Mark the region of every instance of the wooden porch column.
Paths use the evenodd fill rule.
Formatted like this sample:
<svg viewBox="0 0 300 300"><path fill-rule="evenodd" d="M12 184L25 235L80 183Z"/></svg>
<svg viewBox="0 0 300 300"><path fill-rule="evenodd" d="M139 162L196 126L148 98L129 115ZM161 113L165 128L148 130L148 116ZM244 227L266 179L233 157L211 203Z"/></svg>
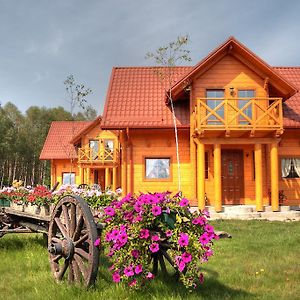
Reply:
<svg viewBox="0 0 300 300"><path fill-rule="evenodd" d="M196 185L197 179L196 172L197 168L196 161L196 145L193 138L191 136L190 139L190 157L191 175L191 199L196 199L197 197L197 190Z"/></svg>
<svg viewBox="0 0 300 300"><path fill-rule="evenodd" d="M105 188L109 187L111 185L111 181L110 170L109 168L105 168Z"/></svg>
<svg viewBox="0 0 300 300"><path fill-rule="evenodd" d="M86 180L86 184L90 184L90 168L87 168L86 171L86 176L87 176Z"/></svg>
<svg viewBox="0 0 300 300"><path fill-rule="evenodd" d="M83 172L83 170L81 166L79 164L79 184L82 184L83 182L83 178L82 180L83 174L82 170Z"/></svg>
<svg viewBox="0 0 300 300"><path fill-rule="evenodd" d="M214 144L214 180L215 200L215 208L216 212L218 212L222 211L222 195L221 176L221 145L219 144Z"/></svg>
<svg viewBox="0 0 300 300"><path fill-rule="evenodd" d="M123 131L122 130L121 137L122 154L121 161L121 178L122 196L124 197L127 193L127 160L126 149L125 132Z"/></svg>
<svg viewBox="0 0 300 300"><path fill-rule="evenodd" d="M272 143L271 146L270 157L271 155L271 200L272 210L275 211L279 211L279 190L278 186L279 182L278 175L278 144L276 143Z"/></svg>
<svg viewBox="0 0 300 300"><path fill-rule="evenodd" d="M198 206L199 210L203 210L205 207L205 145L200 142L197 145L197 190Z"/></svg>
<svg viewBox="0 0 300 300"><path fill-rule="evenodd" d="M256 205L256 210L259 211L263 211L263 191L262 184L263 186L262 173L262 145L260 144L255 144L255 185Z"/></svg>
<svg viewBox="0 0 300 300"><path fill-rule="evenodd" d="M112 187L113 191L117 190L116 189L117 181L117 167L113 167L113 172Z"/></svg>

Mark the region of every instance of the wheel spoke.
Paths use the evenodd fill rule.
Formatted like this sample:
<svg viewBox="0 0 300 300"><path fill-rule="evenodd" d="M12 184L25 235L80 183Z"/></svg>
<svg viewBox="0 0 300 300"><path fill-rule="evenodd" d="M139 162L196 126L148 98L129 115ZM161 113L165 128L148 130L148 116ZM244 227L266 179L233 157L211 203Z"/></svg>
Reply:
<svg viewBox="0 0 300 300"><path fill-rule="evenodd" d="M81 273L84 279L86 279L87 275L87 271L83 263L82 259L79 255L75 253L74 258L79 267Z"/></svg>
<svg viewBox="0 0 300 300"><path fill-rule="evenodd" d="M57 278L58 280L62 280L63 277L69 265L69 260L65 260L64 264L59 272L58 271Z"/></svg>
<svg viewBox="0 0 300 300"><path fill-rule="evenodd" d="M79 248L75 248L75 254L77 254L86 259L87 260L89 260L90 256L89 253L85 252L83 249Z"/></svg>
<svg viewBox="0 0 300 300"><path fill-rule="evenodd" d="M74 272L72 263L70 263L69 268L68 278L68 282L70 283L74 282Z"/></svg>
<svg viewBox="0 0 300 300"><path fill-rule="evenodd" d="M85 234L85 235L80 238L80 239L75 242L74 243L75 248L76 246L82 243L88 239L88 234Z"/></svg>
<svg viewBox="0 0 300 300"><path fill-rule="evenodd" d="M62 244L62 240L56 237L52 237L51 240L51 242Z"/></svg>
<svg viewBox="0 0 300 300"><path fill-rule="evenodd" d="M73 241L75 241L79 238L83 224L83 220L84 221L82 213L80 213L77 224L75 231L73 235Z"/></svg>
<svg viewBox="0 0 300 300"><path fill-rule="evenodd" d="M70 208L70 229L69 234L70 232L70 236L71 238L74 234L74 233L76 226L76 205L73 203L71 203Z"/></svg>
<svg viewBox="0 0 300 300"><path fill-rule="evenodd" d="M68 238L68 234L66 229L64 225L62 224L61 220L57 217L56 216L55 221L56 223L63 236L66 238Z"/></svg>
<svg viewBox="0 0 300 300"><path fill-rule="evenodd" d="M162 253L159 253L158 256L159 261L161 269L161 271L165 274L167 274L167 271L164 259Z"/></svg>
<svg viewBox="0 0 300 300"><path fill-rule="evenodd" d="M62 208L64 218L65 222L66 229L70 236L70 219L67 206L65 205L63 205Z"/></svg>
<svg viewBox="0 0 300 300"><path fill-rule="evenodd" d="M54 256L50 259L54 262L58 262L62 257L62 256L60 253L59 255Z"/></svg>
<svg viewBox="0 0 300 300"><path fill-rule="evenodd" d="M77 262L74 260L72 260L72 265L74 273L75 282L79 283L80 281L80 272Z"/></svg>

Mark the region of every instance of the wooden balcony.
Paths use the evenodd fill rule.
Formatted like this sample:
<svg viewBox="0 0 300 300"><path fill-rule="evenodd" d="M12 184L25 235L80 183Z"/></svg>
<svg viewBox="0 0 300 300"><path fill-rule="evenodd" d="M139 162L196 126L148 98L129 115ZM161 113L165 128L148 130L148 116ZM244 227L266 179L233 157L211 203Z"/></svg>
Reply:
<svg viewBox="0 0 300 300"><path fill-rule="evenodd" d="M221 98L198 98L193 113L193 120L194 136L203 137L246 137L248 136L253 137L280 136L283 132L283 123L282 100L281 98L233 98L229 99Z"/></svg>
<svg viewBox="0 0 300 300"><path fill-rule="evenodd" d="M113 150L105 148L107 149L101 147L98 151L95 151L95 149L88 147L78 148L78 163L93 164L97 165L96 164L104 166L113 166L118 164L119 162L119 154L118 149L114 148Z"/></svg>

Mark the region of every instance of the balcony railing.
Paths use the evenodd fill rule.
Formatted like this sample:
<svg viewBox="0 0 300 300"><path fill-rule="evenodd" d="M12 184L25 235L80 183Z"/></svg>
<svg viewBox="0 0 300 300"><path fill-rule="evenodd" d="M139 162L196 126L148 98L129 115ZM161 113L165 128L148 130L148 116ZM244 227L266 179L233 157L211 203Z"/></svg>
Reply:
<svg viewBox="0 0 300 300"><path fill-rule="evenodd" d="M98 151L92 148L88 147L78 148L78 162L83 163L106 164L113 164L118 163L119 159L119 154L117 150L117 149L100 148Z"/></svg>
<svg viewBox="0 0 300 300"><path fill-rule="evenodd" d="M282 100L281 98L244 98L235 99L213 98L201 98L197 100L194 112L194 127L196 131L202 132L206 130L223 130L227 131L236 130L249 130L254 131L258 130L263 131L283 131L283 123Z"/></svg>

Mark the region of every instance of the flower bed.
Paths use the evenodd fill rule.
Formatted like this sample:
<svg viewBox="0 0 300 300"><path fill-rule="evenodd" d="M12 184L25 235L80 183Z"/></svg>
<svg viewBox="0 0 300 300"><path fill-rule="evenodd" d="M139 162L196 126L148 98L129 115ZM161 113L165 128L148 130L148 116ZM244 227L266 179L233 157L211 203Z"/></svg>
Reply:
<svg viewBox="0 0 300 300"><path fill-rule="evenodd" d="M114 263L111 267L113 282L126 282L129 286L137 288L142 286L155 277L157 260L162 257L169 258L179 275L179 280L188 288L195 288L198 284L203 282L203 275L201 266L213 253L211 248L214 239L218 238L212 226L207 221L208 213L204 211L199 213L191 213L189 209L189 201L178 194L172 197L170 192L165 193L143 194L136 196L130 194L120 200L116 200L104 209L105 215L102 219L106 224L103 234L103 242L108 255ZM100 245L100 238L95 244Z"/></svg>

